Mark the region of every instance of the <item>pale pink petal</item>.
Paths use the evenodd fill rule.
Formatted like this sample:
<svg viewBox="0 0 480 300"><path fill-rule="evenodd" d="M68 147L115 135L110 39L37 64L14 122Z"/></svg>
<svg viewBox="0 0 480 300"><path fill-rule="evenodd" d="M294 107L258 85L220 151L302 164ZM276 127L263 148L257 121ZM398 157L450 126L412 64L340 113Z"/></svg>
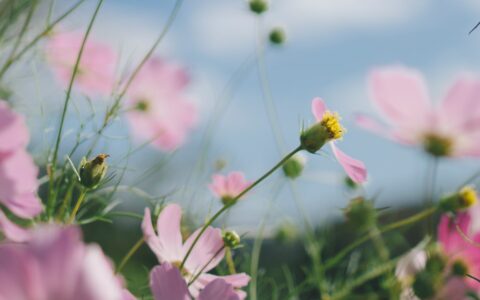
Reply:
<svg viewBox="0 0 480 300"><path fill-rule="evenodd" d="M203 291L201 291L197 299L198 300L241 300L235 292L232 286L223 280L221 279L216 279L207 285Z"/></svg>
<svg viewBox="0 0 480 300"><path fill-rule="evenodd" d="M320 122L323 118L324 113L328 110L327 109L323 99L318 97L317 97L312 100L312 108L311 106L312 112L317 122Z"/></svg>
<svg viewBox="0 0 480 300"><path fill-rule="evenodd" d="M235 197L239 195L242 191L250 185L250 182L247 181L243 173L238 171L234 171L236 172L232 172L228 175L227 182L227 189L231 195L231 196Z"/></svg>
<svg viewBox="0 0 480 300"><path fill-rule="evenodd" d="M330 144L334 155L343 168L347 174L354 182L358 183L362 183L366 181L367 177L367 171L365 166L363 162L355 159L347 155L343 152L336 146L334 142L331 142Z"/></svg>
<svg viewBox="0 0 480 300"><path fill-rule="evenodd" d="M224 245L221 232L219 228L208 227L199 239L185 263L185 267L190 273L195 274L203 269L203 272L207 272L217 266L224 256ZM197 229L187 240L184 245L183 252L186 253L199 233L201 229Z"/></svg>
<svg viewBox="0 0 480 300"><path fill-rule="evenodd" d="M451 277L447 282L441 289L434 299L463 300L469 299L469 297L466 297L466 294L469 289L467 285L463 279L458 277Z"/></svg>
<svg viewBox="0 0 480 300"><path fill-rule="evenodd" d="M126 289L123 289L122 293L122 297L121 300L137 300L137 299L131 292Z"/></svg>
<svg viewBox="0 0 480 300"><path fill-rule="evenodd" d="M391 133L389 129L387 129L385 125L381 124L376 120L364 114L356 114L355 117L355 121L357 125L367 130L385 138L392 139L392 137Z"/></svg>
<svg viewBox="0 0 480 300"><path fill-rule="evenodd" d="M182 214L180 205L175 204L169 204L163 208L157 220L157 228L158 238L163 248L162 256L166 259L171 262L181 258L182 249L181 220L181 216Z"/></svg>
<svg viewBox="0 0 480 300"><path fill-rule="evenodd" d="M395 276L400 280L405 280L409 278L414 276L420 271L424 269L427 261L427 254L423 247L416 247L411 250L405 255L401 257L396 266L395 272Z"/></svg>
<svg viewBox="0 0 480 300"><path fill-rule="evenodd" d="M414 70L399 66L393 66L374 70L370 75L369 86L372 99L388 121L397 126L409 128L422 128L428 123L431 112L431 107L427 91L421 74Z"/></svg>
<svg viewBox="0 0 480 300"><path fill-rule="evenodd" d="M223 176L218 174L214 174L212 177L212 183L208 185L210 189L214 195L221 198L222 197L227 194L227 187L226 178Z"/></svg>
<svg viewBox="0 0 480 300"><path fill-rule="evenodd" d="M202 290L206 286L213 281L217 279L222 279L227 283L232 285L235 289L235 293L238 295L239 299L246 299L246 293L239 289L248 285L250 278L247 274L243 273L236 274L224 276L219 276L206 273L201 275L200 275L195 284L195 288L198 290Z"/></svg>
<svg viewBox="0 0 480 300"><path fill-rule="evenodd" d="M20 148L25 147L28 143L29 137L29 133L23 116L19 115L9 108L6 102L0 99L0 154L16 150Z"/></svg>
<svg viewBox="0 0 480 300"><path fill-rule="evenodd" d="M15 224L8 219L4 213L0 210L0 231L8 240L16 242L24 242L30 239L30 232L27 230Z"/></svg>
<svg viewBox="0 0 480 300"><path fill-rule="evenodd" d="M150 274L150 286L153 294L154 300L190 300L187 285L185 281L182 277L178 269L174 267L168 263L163 263L162 265L154 267Z"/></svg>
<svg viewBox="0 0 480 300"><path fill-rule="evenodd" d="M145 241L152 251L157 257L160 262L165 262L166 260L164 253L163 245L162 245L153 228L151 217L150 209L145 207L144 217L142 223L142 230L144 237Z"/></svg>

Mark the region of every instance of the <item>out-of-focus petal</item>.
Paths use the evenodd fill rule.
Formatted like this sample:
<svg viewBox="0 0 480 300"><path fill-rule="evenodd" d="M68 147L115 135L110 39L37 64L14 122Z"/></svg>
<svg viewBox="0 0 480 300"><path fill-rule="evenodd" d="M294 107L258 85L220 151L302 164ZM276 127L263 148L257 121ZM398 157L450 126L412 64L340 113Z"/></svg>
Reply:
<svg viewBox="0 0 480 300"><path fill-rule="evenodd" d="M160 262L166 261L164 253L163 245L161 243L154 230L152 223L150 209L145 207L144 217L142 223L142 230L144 237L145 241L147 244L157 257Z"/></svg>
<svg viewBox="0 0 480 300"><path fill-rule="evenodd" d="M211 227L208 227L199 239L186 261L185 266L191 274L195 274L203 269L203 272L207 272L217 266L224 256L224 245L220 229ZM184 245L184 253L186 253L201 230L202 229L197 229L187 240Z"/></svg>
<svg viewBox="0 0 480 300"><path fill-rule="evenodd" d="M181 223L181 218L182 214L180 205L175 204L169 204L164 207L159 216L157 220L157 228L158 238L163 248L162 257L169 261L173 261L181 259L182 248Z"/></svg>
<svg viewBox="0 0 480 300"><path fill-rule="evenodd" d="M367 177L367 171L365 166L363 162L355 159L347 155L343 152L336 146L334 142L331 142L330 144L334 155L343 168L347 174L354 182L358 183L362 183L366 181Z"/></svg>
<svg viewBox="0 0 480 300"><path fill-rule="evenodd" d="M4 213L0 210L0 230L7 239L14 242L24 242L30 239L30 232L27 230L17 225L10 221Z"/></svg>
<svg viewBox="0 0 480 300"><path fill-rule="evenodd" d="M154 300L190 300L190 298L186 282L182 277L178 269L174 267L168 263L163 263L162 265L154 267L150 274L150 286L153 294Z"/></svg>
<svg viewBox="0 0 480 300"><path fill-rule="evenodd" d="M201 291L197 299L198 300L241 300L235 292L232 285L228 283L222 279L216 279L207 285L203 291Z"/></svg>
<svg viewBox="0 0 480 300"><path fill-rule="evenodd" d="M4 153L14 151L27 145L29 138L29 133L23 116L19 115L9 108L6 102L0 99L0 153Z"/></svg>
<svg viewBox="0 0 480 300"><path fill-rule="evenodd" d="M327 109L324 100L321 98L317 97L312 100L312 108L311 106L312 112L317 122L320 122L323 118L324 113L328 110Z"/></svg>

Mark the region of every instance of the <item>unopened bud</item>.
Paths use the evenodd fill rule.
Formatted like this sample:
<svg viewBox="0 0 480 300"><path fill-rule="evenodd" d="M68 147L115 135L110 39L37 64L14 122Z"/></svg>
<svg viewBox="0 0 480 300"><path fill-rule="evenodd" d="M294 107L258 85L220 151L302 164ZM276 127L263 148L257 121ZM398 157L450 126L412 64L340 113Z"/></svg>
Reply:
<svg viewBox="0 0 480 300"><path fill-rule="evenodd" d="M476 204L478 200L476 190L471 186L464 186L461 190L454 194L449 195L440 200L439 204L441 209L446 212L450 212L455 213L469 208Z"/></svg>
<svg viewBox="0 0 480 300"><path fill-rule="evenodd" d="M465 277L468 272L468 268L466 264L461 260L456 260L452 265L451 270L452 274L456 276Z"/></svg>
<svg viewBox="0 0 480 300"><path fill-rule="evenodd" d="M426 299L430 298L435 295L435 287L434 280L431 275L427 272L423 271L416 275L412 286L415 295L421 299Z"/></svg>
<svg viewBox="0 0 480 300"><path fill-rule="evenodd" d="M329 140L329 132L321 123L317 123L312 126L306 130L301 133L300 140L302 148L311 153L315 153L322 148L325 143Z"/></svg>
<svg viewBox="0 0 480 300"><path fill-rule="evenodd" d="M81 163L79 173L80 177L80 181L83 186L87 188L95 188L99 184L106 174L108 166L105 160L110 155L106 154L100 154L93 159L88 161L84 158Z"/></svg>
<svg viewBox="0 0 480 300"><path fill-rule="evenodd" d="M267 10L268 8L268 2L265 0L250 0L249 4L250 8L251 11L256 13L257 14L261 14Z"/></svg>
<svg viewBox="0 0 480 300"><path fill-rule="evenodd" d="M285 43L286 39L286 35L284 30L282 29L284 28L277 27L275 28L274 28L270 31L269 38L270 42L275 45L280 45Z"/></svg>
<svg viewBox="0 0 480 300"><path fill-rule="evenodd" d="M345 215L348 221L356 228L361 231L365 230L375 225L377 218L377 212L374 206L372 201L366 200L362 197L358 197L351 200L349 204L344 210Z"/></svg>
<svg viewBox="0 0 480 300"><path fill-rule="evenodd" d="M223 240L226 248L227 247L233 249L238 248L240 245L241 240L239 235L234 231L228 230L230 231L225 231L223 234Z"/></svg>
<svg viewBox="0 0 480 300"><path fill-rule="evenodd" d="M304 166L306 162L306 157L300 153L298 153L289 159L283 164L282 169L284 173L288 178L295 179L301 175L304 168Z"/></svg>

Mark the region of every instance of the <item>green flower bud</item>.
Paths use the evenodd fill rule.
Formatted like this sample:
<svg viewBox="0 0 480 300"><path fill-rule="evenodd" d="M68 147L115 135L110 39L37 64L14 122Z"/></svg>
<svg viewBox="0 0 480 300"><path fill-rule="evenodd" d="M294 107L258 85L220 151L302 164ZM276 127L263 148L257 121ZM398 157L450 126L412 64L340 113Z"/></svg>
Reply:
<svg viewBox="0 0 480 300"><path fill-rule="evenodd" d="M288 178L295 179L301 175L306 161L306 157L301 154L296 154L285 162L282 167L282 169L284 173Z"/></svg>
<svg viewBox="0 0 480 300"><path fill-rule="evenodd" d="M366 200L362 197L358 197L351 200L348 206L344 209L344 213L349 223L350 223L356 228L361 231L367 230L369 228L375 225L377 218L377 212L374 206L372 201Z"/></svg>
<svg viewBox="0 0 480 300"><path fill-rule="evenodd" d="M312 126L306 130L301 133L300 140L302 148L311 153L315 153L322 148L325 143L329 140L329 133L327 129L320 123L316 123L316 124Z"/></svg>
<svg viewBox="0 0 480 300"><path fill-rule="evenodd" d="M466 186L457 192L457 193L449 195L445 197L440 200L439 205L442 210L446 212L450 212L455 213L469 208L477 203L477 193L475 189L471 186Z"/></svg>
<svg viewBox="0 0 480 300"><path fill-rule="evenodd" d="M434 282L434 280L431 275L427 272L423 271L416 275L412 286L415 295L421 299L427 299L435 295L435 290L436 290Z"/></svg>
<svg viewBox="0 0 480 300"><path fill-rule="evenodd" d="M264 12L268 9L268 2L265 0L250 0L249 4L250 8L251 11L258 14L262 14Z"/></svg>
<svg viewBox="0 0 480 300"><path fill-rule="evenodd" d="M284 30L282 29L284 28L277 27L275 28L274 28L270 31L269 38L270 42L275 45L280 45L286 42L286 35Z"/></svg>
<svg viewBox="0 0 480 300"><path fill-rule="evenodd" d="M223 234L223 240L226 247L233 249L238 248L240 245L241 240L239 235L234 231L228 230L230 231L225 231Z"/></svg>
<svg viewBox="0 0 480 300"><path fill-rule="evenodd" d="M108 168L108 166L105 160L110 155L106 154L100 154L92 160L88 161L84 157L81 163L79 173L80 177L80 181L83 186L87 188L95 188L105 176Z"/></svg>
<svg viewBox="0 0 480 300"><path fill-rule="evenodd" d="M277 230L274 235L274 239L279 242L282 243L289 243L294 242L297 236L297 230L292 224L286 223L280 226Z"/></svg>
<svg viewBox="0 0 480 300"><path fill-rule="evenodd" d="M349 189L354 190L358 187L360 186L360 185L354 182L349 176L345 176L344 181L344 185Z"/></svg>
<svg viewBox="0 0 480 300"><path fill-rule="evenodd" d="M461 260L456 260L452 265L451 270L452 274L456 276L465 277L468 272L468 268L466 264Z"/></svg>

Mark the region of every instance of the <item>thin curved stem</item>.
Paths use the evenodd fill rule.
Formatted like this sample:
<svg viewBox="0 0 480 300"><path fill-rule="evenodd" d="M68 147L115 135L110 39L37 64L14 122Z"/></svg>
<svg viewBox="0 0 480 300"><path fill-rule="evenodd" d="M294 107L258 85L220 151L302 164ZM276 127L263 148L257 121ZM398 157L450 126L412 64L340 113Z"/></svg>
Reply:
<svg viewBox="0 0 480 300"><path fill-rule="evenodd" d="M85 197L87 193L87 189L83 188L76 203L67 223L68 224L72 224L75 220L76 215L78 212L85 199Z"/></svg>
<svg viewBox="0 0 480 300"><path fill-rule="evenodd" d="M143 237L137 241L128 252L122 259L116 271L116 273L120 273L123 269L127 263L131 258L140 248L144 243L145 241Z"/></svg>

